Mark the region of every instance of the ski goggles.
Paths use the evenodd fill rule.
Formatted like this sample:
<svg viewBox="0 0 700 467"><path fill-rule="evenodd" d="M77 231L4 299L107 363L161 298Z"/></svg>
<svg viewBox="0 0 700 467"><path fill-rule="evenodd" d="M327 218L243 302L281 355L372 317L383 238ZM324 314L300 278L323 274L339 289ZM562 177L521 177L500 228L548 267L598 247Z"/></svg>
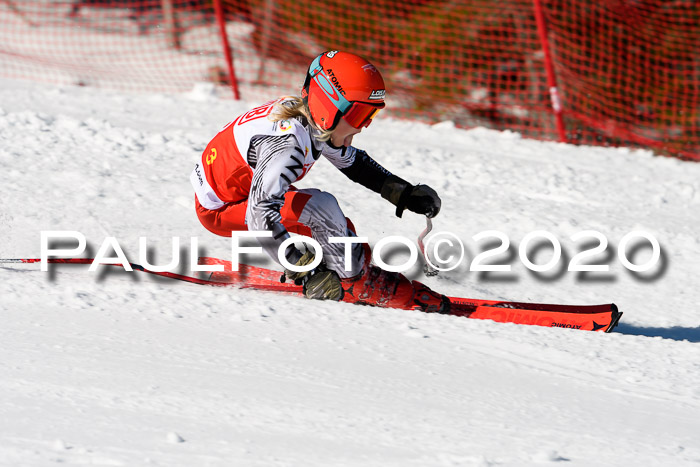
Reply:
<svg viewBox="0 0 700 467"><path fill-rule="evenodd" d="M316 100L315 104L323 107L326 115L332 120L332 124L326 127L334 129L341 117L354 128L358 129L369 126L372 120L381 109L385 107L385 103L377 104L372 104L356 101L348 101L332 83L332 81L324 71L320 61L322 54L313 61L309 69L307 80L310 89L309 94L317 94L311 91L311 87L318 88L324 94L327 99Z"/></svg>
<svg viewBox="0 0 700 467"><path fill-rule="evenodd" d="M348 124L357 129L368 127L373 119L382 108L378 106L359 102L353 102L348 111L343 114L342 117Z"/></svg>

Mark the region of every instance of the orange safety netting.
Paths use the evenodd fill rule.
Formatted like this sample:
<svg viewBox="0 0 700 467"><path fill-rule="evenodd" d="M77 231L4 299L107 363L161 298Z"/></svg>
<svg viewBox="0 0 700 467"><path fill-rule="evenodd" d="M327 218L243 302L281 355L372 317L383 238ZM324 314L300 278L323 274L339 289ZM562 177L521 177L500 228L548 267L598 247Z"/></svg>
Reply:
<svg viewBox="0 0 700 467"><path fill-rule="evenodd" d="M134 91L186 92L197 82L208 82L231 95L230 86L243 98L256 101L283 94L298 93L310 60L323 50L339 49L358 53L377 65L387 81L387 114L428 121L451 120L461 127L480 126L518 131L529 137L578 143L650 147L661 153L700 159L700 2L689 0L505 0L497 3L489 0L297 0L289 3L278 0L0 0L0 76L37 79L56 83L90 85ZM227 45L233 60L228 64Z"/></svg>

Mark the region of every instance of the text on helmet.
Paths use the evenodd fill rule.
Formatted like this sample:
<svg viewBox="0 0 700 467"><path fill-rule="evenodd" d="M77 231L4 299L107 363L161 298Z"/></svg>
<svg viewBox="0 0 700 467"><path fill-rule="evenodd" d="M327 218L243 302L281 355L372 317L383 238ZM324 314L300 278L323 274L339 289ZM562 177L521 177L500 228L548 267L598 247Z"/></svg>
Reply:
<svg viewBox="0 0 700 467"><path fill-rule="evenodd" d="M346 93L342 86L339 82L332 69L328 68L326 72L331 82L344 97Z"/></svg>

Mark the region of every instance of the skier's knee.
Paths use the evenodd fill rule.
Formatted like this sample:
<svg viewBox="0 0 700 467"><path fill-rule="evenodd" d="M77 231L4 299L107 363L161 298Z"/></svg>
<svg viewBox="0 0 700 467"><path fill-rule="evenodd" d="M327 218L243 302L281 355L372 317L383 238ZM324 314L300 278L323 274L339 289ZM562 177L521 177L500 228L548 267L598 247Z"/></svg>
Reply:
<svg viewBox="0 0 700 467"><path fill-rule="evenodd" d="M314 190L312 197L307 204L306 209L310 209L309 215L313 221L315 220L323 222L325 224L332 223L336 229L342 225L346 229L347 222L335 196L327 192L319 190Z"/></svg>
<svg viewBox="0 0 700 467"><path fill-rule="evenodd" d="M315 206L323 208L327 210L341 210L337 201L334 195L328 192L319 190L315 190L309 203L313 203Z"/></svg>

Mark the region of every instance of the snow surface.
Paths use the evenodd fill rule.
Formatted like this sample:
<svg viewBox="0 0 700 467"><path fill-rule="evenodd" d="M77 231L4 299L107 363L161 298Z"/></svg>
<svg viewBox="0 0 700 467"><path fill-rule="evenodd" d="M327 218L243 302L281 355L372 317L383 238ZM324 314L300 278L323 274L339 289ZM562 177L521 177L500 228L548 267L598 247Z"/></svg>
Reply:
<svg viewBox="0 0 700 467"><path fill-rule="evenodd" d="M0 265L0 466L88 465L255 466L688 465L700 464L700 324L698 318L700 165L624 149L580 147L522 139L517 133L457 129L447 122L432 126L380 117L354 141L392 171L414 182L430 183L442 195L443 207L434 228L455 233L465 242L469 261L486 246L470 237L485 230L502 230L511 239L511 252L493 259L513 266L510 273L477 274L465 265L434 278L421 277L419 265L408 274L445 293L473 297L576 304L615 302L625 314L616 333L606 334L516 325L307 300L245 290L196 286L108 268L92 274L83 266L58 266L41 273L38 265ZM138 262L138 238L147 235L156 262L168 262L172 235L181 238L185 252L190 237L199 237L200 253L230 259L230 241L207 233L195 218L189 173L211 137L238 113L260 102L240 103L218 99L203 85L184 95L128 95L90 88L45 86L2 79L0 83L0 200L0 258L38 257L41 230L78 230L86 236L93 255L106 236L115 236L131 261ZM425 225L422 217L408 213L396 219L393 207L320 160L300 185L332 191L349 217L372 244L390 234L415 239ZM525 268L516 254L520 240L534 230L549 230L563 244L565 269L536 275ZM660 266L636 276L619 264L616 247L624 235L639 229L656 236L663 250ZM567 273L566 262L583 248L569 237L590 228L602 232L611 245L593 261L610 265L609 273ZM629 258L640 264L650 257L650 248L640 247ZM551 256L551 249L541 247L532 259L541 265ZM392 261L400 263L406 252L398 251ZM257 256L255 264L275 266Z"/></svg>

